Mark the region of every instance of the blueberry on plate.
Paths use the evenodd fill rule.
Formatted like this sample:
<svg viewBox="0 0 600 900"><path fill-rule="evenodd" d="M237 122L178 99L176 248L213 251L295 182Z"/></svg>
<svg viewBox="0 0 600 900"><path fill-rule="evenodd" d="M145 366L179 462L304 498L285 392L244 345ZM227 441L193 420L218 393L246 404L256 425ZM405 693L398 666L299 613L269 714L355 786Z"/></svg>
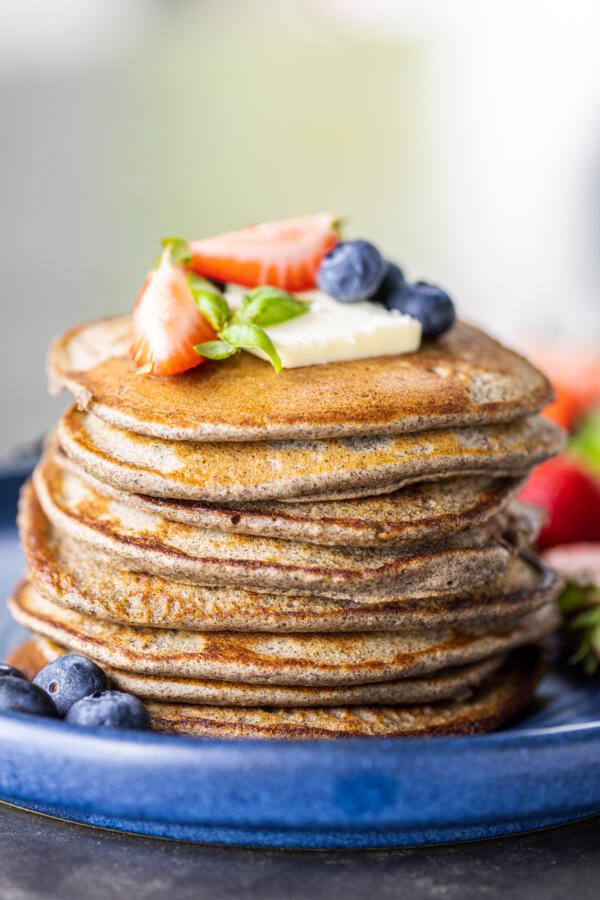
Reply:
<svg viewBox="0 0 600 900"><path fill-rule="evenodd" d="M456 315L454 305L448 294L438 286L421 281L414 284L404 283L390 292L384 300L386 307L407 314L420 321L422 328L422 336L424 340L429 340L439 337L451 328L455 321Z"/></svg>
<svg viewBox="0 0 600 900"><path fill-rule="evenodd" d="M26 680L26 676L19 670L12 666L6 663L0 663L0 677L9 676L24 679Z"/></svg>
<svg viewBox="0 0 600 900"><path fill-rule="evenodd" d="M124 728L142 730L146 730L150 728L149 716L143 703L137 698L132 695L117 691L104 691L84 698L75 703L66 715L66 721L74 725L94 727Z"/></svg>
<svg viewBox="0 0 600 900"><path fill-rule="evenodd" d="M67 654L52 661L39 671L33 681L49 695L54 703L60 716L64 717L75 702L94 693L104 691L108 688L108 680L102 669L92 661L78 654Z"/></svg>
<svg viewBox="0 0 600 900"><path fill-rule="evenodd" d="M57 712L53 701L42 689L19 676L7 675L0 678L0 712L15 712L56 718Z"/></svg>
<svg viewBox="0 0 600 900"><path fill-rule="evenodd" d="M317 284L319 288L341 302L352 302L372 297L378 291L386 272L387 264L377 249L367 241L361 240L340 241L322 259L317 275Z"/></svg>

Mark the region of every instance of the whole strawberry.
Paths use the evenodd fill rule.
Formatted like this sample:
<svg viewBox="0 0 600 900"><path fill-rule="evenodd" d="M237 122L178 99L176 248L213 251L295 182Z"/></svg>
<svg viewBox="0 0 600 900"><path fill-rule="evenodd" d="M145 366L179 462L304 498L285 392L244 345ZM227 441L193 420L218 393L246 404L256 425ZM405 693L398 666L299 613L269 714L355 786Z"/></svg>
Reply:
<svg viewBox="0 0 600 900"><path fill-rule="evenodd" d="M600 541L600 483L583 468L577 461L567 454L562 454L541 464L534 470L522 491L519 500L541 507L546 513L547 521L540 534L538 545L541 549L557 545L586 541Z"/></svg>

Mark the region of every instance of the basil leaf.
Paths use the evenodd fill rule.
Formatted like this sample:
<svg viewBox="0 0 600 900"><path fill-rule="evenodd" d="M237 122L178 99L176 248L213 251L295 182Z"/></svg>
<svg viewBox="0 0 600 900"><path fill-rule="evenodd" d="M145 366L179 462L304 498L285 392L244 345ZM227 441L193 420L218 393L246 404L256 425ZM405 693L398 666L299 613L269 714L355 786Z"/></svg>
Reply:
<svg viewBox="0 0 600 900"><path fill-rule="evenodd" d="M285 322L304 314L309 311L309 305L305 302L299 300L290 294L280 289L268 285L257 288L245 296L235 316L235 320L239 322L251 322L262 327L267 327Z"/></svg>
<svg viewBox="0 0 600 900"><path fill-rule="evenodd" d="M586 592L582 587L572 582L567 582L566 586L559 599L559 606L563 616L567 616L579 611L586 607Z"/></svg>
<svg viewBox="0 0 600 900"><path fill-rule="evenodd" d="M184 264L190 262L191 256L189 245L187 240L178 236L169 236L162 239L161 243L164 249L168 250L171 261L176 264Z"/></svg>
<svg viewBox="0 0 600 900"><path fill-rule="evenodd" d="M231 325L220 334L221 339L232 346L242 349L259 349L263 351L270 361L276 372L280 372L281 368L281 361L277 352L269 336L258 325L251 323L240 323Z"/></svg>
<svg viewBox="0 0 600 900"><path fill-rule="evenodd" d="M569 628L576 629L600 626L600 607L593 607L582 612L573 618L569 624Z"/></svg>
<svg viewBox="0 0 600 900"><path fill-rule="evenodd" d="M188 274L188 282L197 307L218 333L229 323L231 313L227 301L215 285L211 282L194 274Z"/></svg>
<svg viewBox="0 0 600 900"><path fill-rule="evenodd" d="M194 350L200 355L208 359L217 360L225 359L237 353L238 349L222 341L212 341L203 343L194 346Z"/></svg>

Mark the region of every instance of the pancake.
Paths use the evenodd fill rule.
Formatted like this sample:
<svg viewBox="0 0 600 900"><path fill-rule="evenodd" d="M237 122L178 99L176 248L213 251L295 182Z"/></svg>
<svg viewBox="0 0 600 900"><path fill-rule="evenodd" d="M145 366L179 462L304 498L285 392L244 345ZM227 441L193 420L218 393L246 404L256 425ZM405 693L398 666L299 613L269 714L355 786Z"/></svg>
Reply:
<svg viewBox="0 0 600 900"><path fill-rule="evenodd" d="M75 327L54 342L47 360L52 391L68 389L81 409L89 409L108 422L141 434L186 441L209 441L322 438L366 434L386 434L507 421L539 411L553 398L548 380L527 361L473 327L459 323L437 341L425 344L415 353L283 370L277 375L268 364L243 352L222 363L206 363L176 378L154 378L136 375L127 353L131 339L131 318L125 315Z"/></svg>
<svg viewBox="0 0 600 900"><path fill-rule="evenodd" d="M501 573L509 561L513 547L534 541L541 520L538 510L520 507L484 525L437 543L422 544L408 549L390 548L331 547L199 529L143 512L100 493L71 470L46 457L35 469L33 479L39 500L52 525L67 534L117 558L125 568L207 586L229 586L266 592L277 591L354 599L365 596L393 599L400 593L415 597L454 592Z"/></svg>
<svg viewBox="0 0 600 900"><path fill-rule="evenodd" d="M42 649L42 644L45 639L30 637L23 641L7 655L5 662L10 665L20 670L28 680L33 680L37 673L52 659Z"/></svg>
<svg viewBox="0 0 600 900"><path fill-rule="evenodd" d="M199 528L300 541L319 544L368 547L404 545L457 533L486 521L504 509L516 496L523 484L523 479L480 476L450 478L413 484L387 495L348 500L295 503L277 503L273 501L249 504L210 504L199 501L169 500L121 491L97 480L74 463L69 462L79 476L89 481L94 488L134 508Z"/></svg>
<svg viewBox="0 0 600 900"><path fill-rule="evenodd" d="M409 678L380 683L331 687L312 687L248 684L139 674L103 666L115 688L132 693L145 700L158 700L163 702L190 703L224 706L319 706L352 705L366 703L415 703L436 702L440 700L464 698L470 695L473 689L494 672L503 662L505 657L497 656L466 666L447 669L422 678ZM69 651L44 638L39 638L35 641L42 666Z"/></svg>
<svg viewBox="0 0 600 900"><path fill-rule="evenodd" d="M468 698L460 695L453 700L426 706L409 705L381 706L286 708L277 707L245 708L191 705L164 701L147 703L153 729L184 735L220 738L256 738L299 739L322 738L436 736L481 733L498 727L528 705L543 673L543 668L539 654L534 649L528 648L516 652ZM18 666L31 680L52 656L51 642L30 639L24 642L8 659L9 664ZM450 671L432 677L431 684L453 675ZM493 661L485 661L484 667Z"/></svg>
<svg viewBox="0 0 600 900"><path fill-rule="evenodd" d="M198 633L189 631L129 627L98 620L59 606L39 596L28 582L22 582L8 603L15 620L31 631L116 669L145 674L262 684L334 686L388 681L418 676L456 665L464 665L496 655L537 640L555 630L559 622L559 615L554 603L550 603L524 616L507 628L485 631L475 628L461 630L442 625L430 632L395 631L343 634L248 634L233 632Z"/></svg>
<svg viewBox="0 0 600 900"><path fill-rule="evenodd" d="M58 439L65 453L88 473L122 490L171 499L203 500L211 502L254 502L258 500L306 498L314 495L351 493L368 489L371 494L413 480L434 479L439 475L481 473L521 475L530 468L560 450L565 439L562 430L546 419L531 418L479 428L428 431L414 434L346 438L324 441L272 441L213 443L180 443L135 434L109 424L96 416L72 407L62 418L58 427Z"/></svg>
<svg viewBox="0 0 600 900"><path fill-rule="evenodd" d="M415 600L400 597L392 601L364 600L360 602L315 597L257 593L222 586L210 588L173 581L120 568L115 559L57 531L44 515L32 485L28 483L22 491L19 512L20 533L30 575L38 593L58 604L85 614L122 624L207 631L236 630L240 631L313 632L404 629L430 629L443 620L449 625L466 625L509 621L555 598L561 589L561 581L555 574L524 557L514 556L501 576L469 591L463 590L458 596Z"/></svg>
<svg viewBox="0 0 600 900"><path fill-rule="evenodd" d="M544 671L537 652L530 650L515 655L468 699L445 702L424 706L369 706L322 708L231 708L160 703L147 703L152 726L156 730L198 737L279 739L419 737L483 733L499 727L529 704Z"/></svg>

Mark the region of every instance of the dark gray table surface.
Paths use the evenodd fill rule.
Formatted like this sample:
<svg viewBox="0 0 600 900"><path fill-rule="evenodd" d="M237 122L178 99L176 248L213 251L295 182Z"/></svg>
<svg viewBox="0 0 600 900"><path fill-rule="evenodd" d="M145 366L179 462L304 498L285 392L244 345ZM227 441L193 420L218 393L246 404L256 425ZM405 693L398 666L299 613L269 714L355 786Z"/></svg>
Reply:
<svg viewBox="0 0 600 900"><path fill-rule="evenodd" d="M179 843L134 837L60 822L0 804L0 899L5 900L26 900L30 898L87 900L155 898L253 898L269 900L290 900L340 897L345 900L405 897L415 900L422 898L494 898L528 900L586 900L600 897L600 817L555 829L502 840L438 847L366 852L303 852L237 849Z"/></svg>

